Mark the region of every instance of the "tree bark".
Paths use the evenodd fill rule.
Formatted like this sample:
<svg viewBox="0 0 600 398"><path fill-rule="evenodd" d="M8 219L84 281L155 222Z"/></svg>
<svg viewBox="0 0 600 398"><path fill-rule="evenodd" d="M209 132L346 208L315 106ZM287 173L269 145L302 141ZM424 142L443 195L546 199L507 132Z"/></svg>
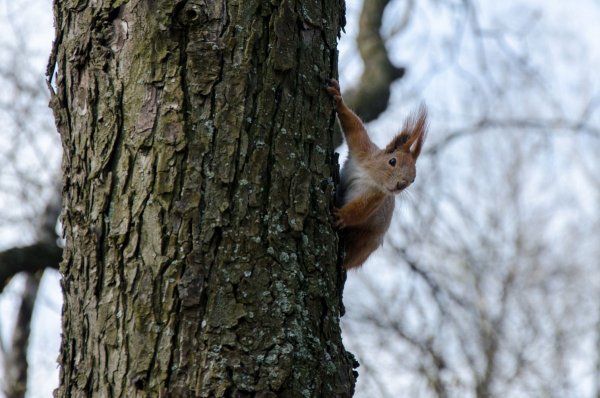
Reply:
<svg viewBox="0 0 600 398"><path fill-rule="evenodd" d="M353 357L343 347L340 334L341 291L344 277L338 262L337 239L330 215L337 164L332 143L333 105L322 88L323 82L337 73L336 37L340 29L342 3L305 0L186 1L54 0L56 42L49 63L50 85L56 89L51 101L64 148L63 213L66 243L62 268L64 296L60 383L55 396L166 397L350 397L354 388Z"/></svg>

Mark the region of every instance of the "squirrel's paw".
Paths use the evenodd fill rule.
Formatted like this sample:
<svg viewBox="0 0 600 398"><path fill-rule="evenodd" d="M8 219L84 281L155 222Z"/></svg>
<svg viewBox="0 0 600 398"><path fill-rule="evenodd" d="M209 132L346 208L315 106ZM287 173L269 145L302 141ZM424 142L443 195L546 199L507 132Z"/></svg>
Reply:
<svg viewBox="0 0 600 398"><path fill-rule="evenodd" d="M330 79L328 82L328 87L329 87L334 90L336 90L339 95L341 91L339 83L336 79Z"/></svg>
<svg viewBox="0 0 600 398"><path fill-rule="evenodd" d="M339 83L334 79L330 79L327 86L325 88L329 94L333 97L336 103L336 105L340 103L342 100Z"/></svg>
<svg viewBox="0 0 600 398"><path fill-rule="evenodd" d="M334 206L333 212L335 220L334 224L336 228L341 229L345 228L346 226L346 222L344 221L343 214L339 208L335 207Z"/></svg>

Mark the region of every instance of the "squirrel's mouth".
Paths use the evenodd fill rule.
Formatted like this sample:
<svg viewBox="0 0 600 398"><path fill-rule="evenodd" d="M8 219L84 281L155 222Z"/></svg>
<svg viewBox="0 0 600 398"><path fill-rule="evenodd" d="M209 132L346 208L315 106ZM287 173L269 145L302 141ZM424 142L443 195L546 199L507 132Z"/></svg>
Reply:
<svg viewBox="0 0 600 398"><path fill-rule="evenodd" d="M399 193L408 187L409 184L398 184L398 185L388 190L393 194L397 194Z"/></svg>

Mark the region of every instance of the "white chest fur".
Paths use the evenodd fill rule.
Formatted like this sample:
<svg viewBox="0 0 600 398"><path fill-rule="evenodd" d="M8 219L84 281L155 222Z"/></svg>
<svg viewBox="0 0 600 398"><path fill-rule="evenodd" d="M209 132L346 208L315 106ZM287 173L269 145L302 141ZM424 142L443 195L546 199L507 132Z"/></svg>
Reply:
<svg viewBox="0 0 600 398"><path fill-rule="evenodd" d="M341 206L347 203L353 199L360 196L364 196L366 193L381 189L381 188L361 165L359 164L350 156L345 163L341 173L340 196L338 199L340 201L339 205Z"/></svg>

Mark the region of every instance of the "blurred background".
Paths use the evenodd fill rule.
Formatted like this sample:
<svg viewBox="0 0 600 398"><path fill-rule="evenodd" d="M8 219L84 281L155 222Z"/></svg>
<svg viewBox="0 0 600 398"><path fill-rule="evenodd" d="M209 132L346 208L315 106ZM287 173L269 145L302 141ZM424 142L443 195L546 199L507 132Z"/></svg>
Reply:
<svg viewBox="0 0 600 398"><path fill-rule="evenodd" d="M344 296L347 313L342 319L345 345L361 362L356 397L600 397L600 91L600 0L519 0L370 0L366 2L347 0L347 28L340 41L340 81L344 95L366 122L375 141L384 146L399 130L405 117L423 101L430 110L430 132L419 162L416 183L399 197L393 222L383 247L360 269L349 273ZM56 219L59 207L60 143L47 102L49 98L44 76L53 36L51 3L47 0L0 0L0 389L8 398L24 393L19 381L26 380L27 397L49 397L57 384L61 299L57 262L42 263L26 261L28 255L54 257L48 248L57 243ZM339 149L343 161L346 150L343 144Z"/></svg>

